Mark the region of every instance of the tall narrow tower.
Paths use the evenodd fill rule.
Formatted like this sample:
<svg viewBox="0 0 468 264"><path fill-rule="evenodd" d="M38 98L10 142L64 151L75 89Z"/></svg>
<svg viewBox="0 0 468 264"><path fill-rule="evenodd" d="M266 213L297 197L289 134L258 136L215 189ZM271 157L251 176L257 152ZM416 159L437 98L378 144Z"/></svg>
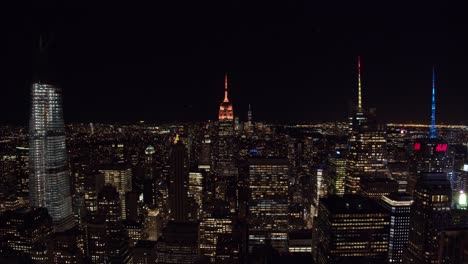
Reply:
<svg viewBox="0 0 468 264"><path fill-rule="evenodd" d="M349 148L346 163L345 192L351 194L359 193L360 189L360 181L362 177L366 178L385 177L386 172L385 157L386 142L385 135L385 128L377 122L375 114L366 112L362 105L361 74L361 68L360 57L358 56L357 64L358 72L358 98L357 107L354 109L349 118L349 135L348 144Z"/></svg>
<svg viewBox="0 0 468 264"><path fill-rule="evenodd" d="M435 113L436 109L435 94L435 66L433 66L432 77L432 96L431 115L431 119L430 134L430 138L436 138L437 136L436 126Z"/></svg>
<svg viewBox="0 0 468 264"><path fill-rule="evenodd" d="M361 113L363 112L362 103L362 99L361 82L361 71L360 56L358 56L358 100L357 113Z"/></svg>
<svg viewBox="0 0 468 264"><path fill-rule="evenodd" d="M188 191L189 177L188 160L187 151L185 146L182 142L177 135L171 150L170 159L170 167L169 190L169 203L171 211L171 219L177 222L188 222Z"/></svg>
<svg viewBox="0 0 468 264"><path fill-rule="evenodd" d="M32 207L46 207L53 220L56 231L64 231L74 226L70 188L70 174L68 166L62 105L62 92L60 88L53 85L50 76L46 76L46 63L45 46L41 38L40 45L37 73L31 91L31 107L29 129L29 165L30 173L29 177L30 201Z"/></svg>
<svg viewBox="0 0 468 264"><path fill-rule="evenodd" d="M252 122L252 113L251 106L249 103L248 114L248 122L250 126Z"/></svg>
<svg viewBox="0 0 468 264"><path fill-rule="evenodd" d="M234 119L233 108L233 107L228 98L228 77L226 73L225 75L224 94L224 98L222 103L220 104L219 111L219 121L231 121Z"/></svg>

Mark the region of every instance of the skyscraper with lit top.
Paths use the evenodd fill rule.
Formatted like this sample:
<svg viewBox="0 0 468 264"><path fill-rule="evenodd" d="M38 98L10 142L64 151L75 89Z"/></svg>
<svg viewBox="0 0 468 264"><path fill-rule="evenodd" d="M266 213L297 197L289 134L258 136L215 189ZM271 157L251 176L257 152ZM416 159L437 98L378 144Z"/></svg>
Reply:
<svg viewBox="0 0 468 264"><path fill-rule="evenodd" d="M415 142L414 148L416 152L413 167L417 169L412 174L412 182L416 181L413 191L414 202L411 207L409 241L403 256L403 263L415 264L430 263L439 263L438 258L439 239L437 235L451 224L451 207L452 195L451 184L445 172L447 144L443 139L437 137L437 132L435 118L435 71L433 67L431 123L429 138Z"/></svg>
<svg viewBox="0 0 468 264"><path fill-rule="evenodd" d="M71 195L70 190L70 174L68 164L67 152L65 142L65 135L62 104L62 90L58 87L54 85L50 77L46 73L46 63L45 46L43 41L41 41L38 62L38 73L32 86L31 91L31 108L29 126L29 167L30 173L29 177L30 203L31 207L42 207L47 208L49 213L53 220L55 231L64 231L74 226Z"/></svg>
<svg viewBox="0 0 468 264"><path fill-rule="evenodd" d="M412 194L420 174L422 173L435 172L447 172L448 160L447 155L448 147L448 143L437 135L436 119L435 82L435 71L433 68L432 85L432 95L431 118L430 132L429 137L415 140L413 147L413 158L410 163L410 176L408 182L407 191Z"/></svg>
<svg viewBox="0 0 468 264"><path fill-rule="evenodd" d="M349 148L346 165L345 192L349 194L357 194L360 188L360 179L363 177L385 177L387 172L386 163L386 133L385 127L378 123L376 119L375 111L365 111L362 106L361 83L360 58L358 56L358 104L356 109L349 118L349 137L348 142Z"/></svg>
<svg viewBox="0 0 468 264"><path fill-rule="evenodd" d="M217 184L216 188L217 198L229 202L231 196L228 192L230 188L235 182L238 172L235 162L234 139L235 130L234 132L234 117L233 106L228 97L228 78L225 74L224 101L219 105L217 149L215 167L215 172L217 176Z"/></svg>

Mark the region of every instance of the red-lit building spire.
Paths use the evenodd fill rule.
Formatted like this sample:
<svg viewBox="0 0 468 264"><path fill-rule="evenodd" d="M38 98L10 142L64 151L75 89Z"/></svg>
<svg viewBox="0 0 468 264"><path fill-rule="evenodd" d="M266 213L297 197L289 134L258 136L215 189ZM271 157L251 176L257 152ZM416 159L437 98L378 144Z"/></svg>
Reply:
<svg viewBox="0 0 468 264"><path fill-rule="evenodd" d="M220 104L219 113L219 120L222 121L229 121L234 119L233 111L233 107L228 98L228 79L227 74L225 74L225 78L224 83L225 81L224 88L224 99L222 103Z"/></svg>

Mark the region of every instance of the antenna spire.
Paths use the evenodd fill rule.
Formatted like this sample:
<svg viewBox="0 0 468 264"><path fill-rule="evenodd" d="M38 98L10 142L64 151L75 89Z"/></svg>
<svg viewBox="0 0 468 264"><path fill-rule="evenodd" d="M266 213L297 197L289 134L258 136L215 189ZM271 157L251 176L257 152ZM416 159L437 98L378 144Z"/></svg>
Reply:
<svg viewBox="0 0 468 264"><path fill-rule="evenodd" d="M430 134L430 138L435 138L437 137L437 133L435 115L436 108L435 95L435 65L433 65L432 74L432 97L431 116Z"/></svg>
<svg viewBox="0 0 468 264"><path fill-rule="evenodd" d="M362 101L361 84L361 69L360 60L360 56L358 56L358 104L357 111L360 113L362 113L363 109L362 108Z"/></svg>
<svg viewBox="0 0 468 264"><path fill-rule="evenodd" d="M229 102L228 97L228 77L226 72L225 77L225 88L224 97L224 101L222 102Z"/></svg>

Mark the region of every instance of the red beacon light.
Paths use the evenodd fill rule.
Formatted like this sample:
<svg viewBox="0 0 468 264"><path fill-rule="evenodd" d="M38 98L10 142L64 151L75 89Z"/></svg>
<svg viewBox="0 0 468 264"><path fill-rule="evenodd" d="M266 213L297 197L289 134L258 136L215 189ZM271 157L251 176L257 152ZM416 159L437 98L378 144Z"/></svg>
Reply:
<svg viewBox="0 0 468 264"><path fill-rule="evenodd" d="M415 151L419 151L421 148L421 143L417 142L419 143L415 143L414 145L414 149Z"/></svg>

